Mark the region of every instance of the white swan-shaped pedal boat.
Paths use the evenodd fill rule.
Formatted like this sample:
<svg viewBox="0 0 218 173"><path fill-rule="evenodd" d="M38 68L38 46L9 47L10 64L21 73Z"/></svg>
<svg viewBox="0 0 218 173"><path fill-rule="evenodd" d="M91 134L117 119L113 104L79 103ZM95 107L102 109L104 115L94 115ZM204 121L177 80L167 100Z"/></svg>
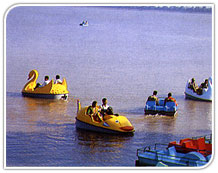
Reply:
<svg viewBox="0 0 218 173"><path fill-rule="evenodd" d="M208 79L208 88L204 88L202 94L203 95L200 95L195 92L191 89L189 87L189 82L191 82L191 79L188 80L186 84L185 93L185 98L188 99L196 100L205 101L211 102L212 100L212 79L210 76Z"/></svg>

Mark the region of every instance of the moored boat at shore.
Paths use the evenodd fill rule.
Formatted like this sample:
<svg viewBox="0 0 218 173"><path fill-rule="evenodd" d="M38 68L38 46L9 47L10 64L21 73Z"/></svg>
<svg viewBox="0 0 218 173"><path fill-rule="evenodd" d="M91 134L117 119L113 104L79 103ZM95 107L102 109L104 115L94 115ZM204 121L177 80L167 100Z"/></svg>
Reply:
<svg viewBox="0 0 218 173"><path fill-rule="evenodd" d="M174 146L161 150L157 149L157 146L163 144L155 144L154 148L152 150L151 146L150 146L140 149L137 150L137 155L138 159L137 162L137 166L155 166L160 162L168 166L175 166L180 167L185 166L190 167L202 166L206 165L209 161L211 157L211 155L209 155L206 157L204 157L201 153L197 152L181 153L177 152Z"/></svg>
<svg viewBox="0 0 218 173"><path fill-rule="evenodd" d="M210 161L212 153L212 135L208 135L204 136L181 139L179 143L175 141L171 142L167 145L168 144L158 144L158 143L153 146L148 146L137 150L137 155L138 159L136 162L136 166L204 166Z"/></svg>
<svg viewBox="0 0 218 173"><path fill-rule="evenodd" d="M67 83L65 78L63 79L62 84L54 84L53 78L47 85L46 85L42 87L36 87L37 84L36 83L38 76L38 71L36 70L32 70L29 74L29 79L28 77L29 83L28 81L22 90L22 95L25 97L41 98L50 99L67 99L68 97L69 92L67 89Z"/></svg>
<svg viewBox="0 0 218 173"><path fill-rule="evenodd" d="M199 152L200 153L205 156L211 155L212 153L212 135L207 135L209 136L203 136L199 137L189 138L181 139L179 142L173 141L168 144L168 147L170 147L174 146L177 152L183 153L187 153L193 151Z"/></svg>

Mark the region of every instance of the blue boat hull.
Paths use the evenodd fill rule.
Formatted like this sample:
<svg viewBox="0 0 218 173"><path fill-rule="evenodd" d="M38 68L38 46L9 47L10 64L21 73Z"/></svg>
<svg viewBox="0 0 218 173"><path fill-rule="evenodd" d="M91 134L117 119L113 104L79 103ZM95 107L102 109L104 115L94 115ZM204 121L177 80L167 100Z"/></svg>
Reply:
<svg viewBox="0 0 218 173"><path fill-rule="evenodd" d="M172 112L160 111L154 110L156 111L151 110L147 110L145 109L144 111L145 115L158 115L156 114L161 115L172 116L176 116L177 112L177 111Z"/></svg>

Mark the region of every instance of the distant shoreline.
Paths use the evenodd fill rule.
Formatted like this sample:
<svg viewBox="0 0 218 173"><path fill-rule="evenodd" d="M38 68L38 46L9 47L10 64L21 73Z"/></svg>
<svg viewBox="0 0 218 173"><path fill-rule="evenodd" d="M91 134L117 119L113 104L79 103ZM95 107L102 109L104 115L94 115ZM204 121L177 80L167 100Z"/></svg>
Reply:
<svg viewBox="0 0 218 173"><path fill-rule="evenodd" d="M167 11L180 12L199 13L212 13L212 7L210 6L199 6L195 5L197 6L101 6L99 7L110 8L122 9L135 10L154 10Z"/></svg>

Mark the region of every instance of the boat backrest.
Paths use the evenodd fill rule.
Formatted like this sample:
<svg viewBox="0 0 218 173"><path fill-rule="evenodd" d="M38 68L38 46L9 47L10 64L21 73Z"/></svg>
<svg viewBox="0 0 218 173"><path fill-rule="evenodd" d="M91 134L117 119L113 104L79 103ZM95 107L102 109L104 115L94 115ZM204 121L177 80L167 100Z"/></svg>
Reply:
<svg viewBox="0 0 218 173"><path fill-rule="evenodd" d="M212 144L206 144L206 150L212 152Z"/></svg>
<svg viewBox="0 0 218 173"><path fill-rule="evenodd" d="M212 85L212 78L211 75L208 79L208 80Z"/></svg>
<svg viewBox="0 0 218 173"><path fill-rule="evenodd" d="M172 141L168 144L168 148L174 146L178 145L177 144L177 142L176 141Z"/></svg>
<svg viewBox="0 0 218 173"><path fill-rule="evenodd" d="M208 85L208 89L212 89L212 84L209 80Z"/></svg>
<svg viewBox="0 0 218 173"><path fill-rule="evenodd" d="M179 143L180 143L181 146L184 142L185 142L193 140L190 138L184 138L186 139L181 139Z"/></svg>
<svg viewBox="0 0 218 173"><path fill-rule="evenodd" d="M197 145L199 150L206 150L206 146L204 137L197 139Z"/></svg>
<svg viewBox="0 0 218 173"><path fill-rule="evenodd" d="M192 141L185 141L182 145L182 147L187 148L193 148L193 144Z"/></svg>
<svg viewBox="0 0 218 173"><path fill-rule="evenodd" d="M168 107L172 107L176 106L176 103L174 102L166 102L166 105L164 105Z"/></svg>
<svg viewBox="0 0 218 173"><path fill-rule="evenodd" d="M147 100L146 105L151 106L155 106L156 105L156 101L148 101Z"/></svg>
<svg viewBox="0 0 218 173"><path fill-rule="evenodd" d="M175 156L177 154L176 150L174 146L170 147L168 149L168 154L171 156Z"/></svg>

